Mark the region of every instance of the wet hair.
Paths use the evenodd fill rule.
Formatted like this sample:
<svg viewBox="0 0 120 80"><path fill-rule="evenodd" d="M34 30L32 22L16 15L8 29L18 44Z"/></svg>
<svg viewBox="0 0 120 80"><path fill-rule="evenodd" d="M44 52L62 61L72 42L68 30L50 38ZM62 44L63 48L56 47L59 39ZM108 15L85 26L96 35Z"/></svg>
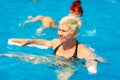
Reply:
<svg viewBox="0 0 120 80"><path fill-rule="evenodd" d="M79 30L81 25L81 21L80 21L77 19L71 16L66 16L61 19L59 24L61 25L65 25L64 24L70 27L71 28L73 32L79 32Z"/></svg>

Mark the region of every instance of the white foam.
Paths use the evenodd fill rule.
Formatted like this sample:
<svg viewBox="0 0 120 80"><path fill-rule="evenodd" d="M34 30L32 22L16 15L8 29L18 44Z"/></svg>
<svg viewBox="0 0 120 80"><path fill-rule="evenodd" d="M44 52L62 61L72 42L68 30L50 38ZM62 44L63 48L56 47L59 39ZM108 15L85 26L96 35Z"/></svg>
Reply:
<svg viewBox="0 0 120 80"><path fill-rule="evenodd" d="M86 34L81 35L84 36L95 36L97 31L96 28L92 28L94 29L88 30L84 33Z"/></svg>
<svg viewBox="0 0 120 80"><path fill-rule="evenodd" d="M26 46L33 47L34 47L42 49L47 49L49 48L43 45L31 44Z"/></svg>
<svg viewBox="0 0 120 80"><path fill-rule="evenodd" d="M13 45L20 46L20 44L16 42L12 42L11 38L10 40L9 38L8 43L9 45Z"/></svg>
<svg viewBox="0 0 120 80"><path fill-rule="evenodd" d="M88 68L87 69L90 74L96 74L97 73L97 69L92 66L91 66Z"/></svg>
<svg viewBox="0 0 120 80"><path fill-rule="evenodd" d="M26 46L39 48L40 49L47 49L49 48L43 45L33 44L30 44L26 45ZM13 45L20 46L20 44L16 42L12 42L11 38L10 40L9 38L8 43L9 45Z"/></svg>

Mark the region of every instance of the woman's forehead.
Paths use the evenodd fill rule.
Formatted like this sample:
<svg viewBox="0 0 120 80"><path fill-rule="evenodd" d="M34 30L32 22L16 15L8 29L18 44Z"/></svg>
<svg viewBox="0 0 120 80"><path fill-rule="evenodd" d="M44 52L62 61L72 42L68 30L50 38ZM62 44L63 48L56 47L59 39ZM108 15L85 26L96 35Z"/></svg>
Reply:
<svg viewBox="0 0 120 80"><path fill-rule="evenodd" d="M60 25L58 29L65 30L66 31L70 31L71 33L72 29L67 25L61 25L61 27Z"/></svg>
<svg viewBox="0 0 120 80"><path fill-rule="evenodd" d="M70 28L68 25L64 24L60 25L59 24L59 28L68 29Z"/></svg>

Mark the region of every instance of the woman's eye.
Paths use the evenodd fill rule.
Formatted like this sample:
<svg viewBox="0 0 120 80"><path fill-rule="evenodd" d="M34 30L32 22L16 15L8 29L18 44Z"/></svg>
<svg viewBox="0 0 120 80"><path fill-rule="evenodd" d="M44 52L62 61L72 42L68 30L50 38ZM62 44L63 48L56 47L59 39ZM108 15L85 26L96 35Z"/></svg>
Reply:
<svg viewBox="0 0 120 80"><path fill-rule="evenodd" d="M61 29L58 29L58 31L61 31Z"/></svg>
<svg viewBox="0 0 120 80"><path fill-rule="evenodd" d="M67 31L63 30L61 31L65 32Z"/></svg>

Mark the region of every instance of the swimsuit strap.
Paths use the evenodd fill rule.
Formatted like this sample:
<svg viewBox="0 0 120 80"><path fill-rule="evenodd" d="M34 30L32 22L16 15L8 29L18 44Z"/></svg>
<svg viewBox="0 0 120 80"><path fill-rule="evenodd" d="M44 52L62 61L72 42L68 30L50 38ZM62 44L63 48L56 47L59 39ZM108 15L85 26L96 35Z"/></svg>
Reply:
<svg viewBox="0 0 120 80"><path fill-rule="evenodd" d="M56 53L59 48L62 44L61 42L61 44L57 46L54 50L54 54L56 55Z"/></svg>
<svg viewBox="0 0 120 80"><path fill-rule="evenodd" d="M75 51L72 57L73 58L77 58L77 52L78 46L78 42L77 40L76 45ZM56 55L56 53L59 48L62 44L58 45L54 50L54 54Z"/></svg>
<svg viewBox="0 0 120 80"><path fill-rule="evenodd" d="M78 46L78 40L76 43L76 47L74 53L72 57L75 58L77 58L77 54L78 50L77 52Z"/></svg>

